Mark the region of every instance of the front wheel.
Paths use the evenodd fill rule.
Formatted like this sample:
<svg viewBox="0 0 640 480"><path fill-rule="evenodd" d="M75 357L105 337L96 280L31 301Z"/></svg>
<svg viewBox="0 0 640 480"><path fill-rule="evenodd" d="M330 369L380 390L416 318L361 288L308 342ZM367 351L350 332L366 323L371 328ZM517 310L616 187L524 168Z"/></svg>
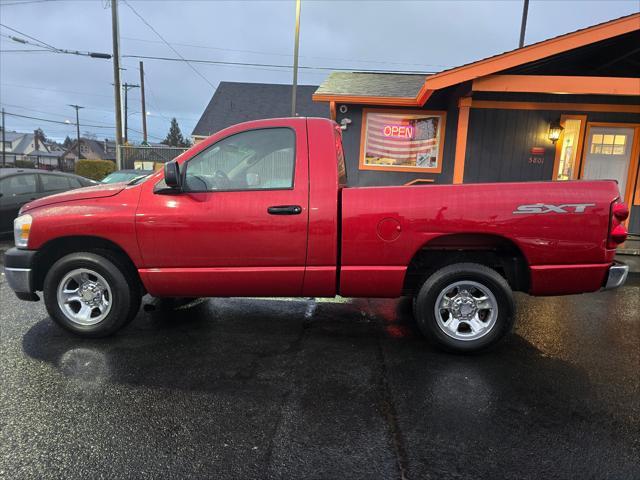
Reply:
<svg viewBox="0 0 640 480"><path fill-rule="evenodd" d="M104 337L112 334L134 318L140 306L141 295L138 281L118 258L107 254L103 255L86 252L68 254L55 262L45 277L43 291L46 308L52 319L62 327L78 335L86 337Z"/></svg>
<svg viewBox="0 0 640 480"><path fill-rule="evenodd" d="M460 263L447 266L433 273L426 281L415 298L414 311L418 326L424 335L439 346L449 351L464 352L472 352L482 350L492 346L498 342L511 330L513 323L514 307L511 289L505 279L494 270L483 265L471 263Z"/></svg>

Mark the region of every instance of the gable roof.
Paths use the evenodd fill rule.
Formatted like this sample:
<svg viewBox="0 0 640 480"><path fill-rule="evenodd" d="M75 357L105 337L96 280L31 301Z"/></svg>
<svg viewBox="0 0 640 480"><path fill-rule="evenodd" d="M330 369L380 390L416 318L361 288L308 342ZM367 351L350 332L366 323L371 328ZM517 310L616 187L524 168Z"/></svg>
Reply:
<svg viewBox="0 0 640 480"><path fill-rule="evenodd" d="M291 85L255 83L227 82L221 82L192 132L193 136L208 136L229 126L246 121L268 118L288 117L291 112ZM297 115L305 117L329 117L329 110L327 105L312 102L312 95L318 86L304 85L297 85L296 105Z"/></svg>
<svg viewBox="0 0 640 480"><path fill-rule="evenodd" d="M93 152L101 159L108 160L116 160L116 155L115 150L116 146L114 141L107 141L107 153L104 147L105 141L94 139L84 138L80 138L81 145L83 144ZM66 149L62 155L66 155L70 153L76 154L77 150L77 140L74 140L70 147ZM83 156L81 151L81 157Z"/></svg>
<svg viewBox="0 0 640 480"><path fill-rule="evenodd" d="M440 89L477 78L535 61L597 42L625 34L640 29L640 12L561 35L523 47L519 48L434 74L426 79L425 87L431 90Z"/></svg>
<svg viewBox="0 0 640 480"><path fill-rule="evenodd" d="M355 72L342 74L353 78L353 82L349 82L341 77L335 77L332 73L314 95L314 100L322 102L339 101L350 103L371 103L381 105L422 106L434 91L496 73L501 72L600 42L634 32L640 31L640 12L561 35L539 42L430 75L423 75L424 81L417 93L412 96L396 95L376 95L369 91L365 94L351 93L343 89L331 87L337 82L333 78L341 78L342 85L350 85L354 92L361 92L365 90L357 90L353 85L363 74ZM389 74L375 74L397 77L407 77L409 82L414 81L417 75Z"/></svg>

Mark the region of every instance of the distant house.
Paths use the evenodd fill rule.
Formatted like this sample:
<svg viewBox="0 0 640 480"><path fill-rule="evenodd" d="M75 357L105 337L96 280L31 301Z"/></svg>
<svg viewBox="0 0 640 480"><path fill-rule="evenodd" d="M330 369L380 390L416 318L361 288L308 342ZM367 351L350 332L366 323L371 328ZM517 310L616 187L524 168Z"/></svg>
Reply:
<svg viewBox="0 0 640 480"><path fill-rule="evenodd" d="M192 136L193 142L196 143L216 132L235 124L247 121L268 118L288 117L291 113L291 85L254 83L226 82L221 82L193 131ZM329 117L329 106L312 102L312 95L318 87L309 85L300 85L297 87L296 112L297 116L312 117Z"/></svg>
<svg viewBox="0 0 640 480"><path fill-rule="evenodd" d="M50 144L45 144L33 133L26 133L11 131L4 132L4 144L1 144L2 140L0 136L0 149L3 153L2 161L4 165L13 165L32 166L37 168L52 169L56 169L61 168L58 161L63 151L59 151Z"/></svg>
<svg viewBox="0 0 640 480"><path fill-rule="evenodd" d="M115 162L116 156L116 146L115 142L106 139L101 141L101 140L85 138L80 138L80 159L105 160L110 160ZM67 162L75 162L78 158L77 141L73 141L72 145L62 154L62 158Z"/></svg>
<svg viewBox="0 0 640 480"><path fill-rule="evenodd" d="M24 133L12 131L6 131L4 135L4 147L3 151L6 153L18 155L36 155L41 152L48 153L49 151L46 145L39 141L39 140L34 133Z"/></svg>

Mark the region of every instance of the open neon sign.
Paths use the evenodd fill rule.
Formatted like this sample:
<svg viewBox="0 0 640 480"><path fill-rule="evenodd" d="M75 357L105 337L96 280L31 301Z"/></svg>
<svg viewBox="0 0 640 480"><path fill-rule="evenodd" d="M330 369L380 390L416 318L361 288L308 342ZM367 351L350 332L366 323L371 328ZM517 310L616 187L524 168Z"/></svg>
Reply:
<svg viewBox="0 0 640 480"><path fill-rule="evenodd" d="M413 139L415 135L415 127L411 126L399 125L384 125L383 130L383 134L385 137L404 138Z"/></svg>

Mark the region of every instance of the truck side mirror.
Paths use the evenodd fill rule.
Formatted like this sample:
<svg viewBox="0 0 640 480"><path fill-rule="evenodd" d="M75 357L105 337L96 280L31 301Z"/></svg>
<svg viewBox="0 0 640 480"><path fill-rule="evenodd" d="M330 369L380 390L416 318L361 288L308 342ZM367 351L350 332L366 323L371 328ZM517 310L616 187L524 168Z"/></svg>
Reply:
<svg viewBox="0 0 640 480"><path fill-rule="evenodd" d="M180 189L182 182L181 180L179 164L175 161L171 161L164 165L164 180L167 186L173 189Z"/></svg>

